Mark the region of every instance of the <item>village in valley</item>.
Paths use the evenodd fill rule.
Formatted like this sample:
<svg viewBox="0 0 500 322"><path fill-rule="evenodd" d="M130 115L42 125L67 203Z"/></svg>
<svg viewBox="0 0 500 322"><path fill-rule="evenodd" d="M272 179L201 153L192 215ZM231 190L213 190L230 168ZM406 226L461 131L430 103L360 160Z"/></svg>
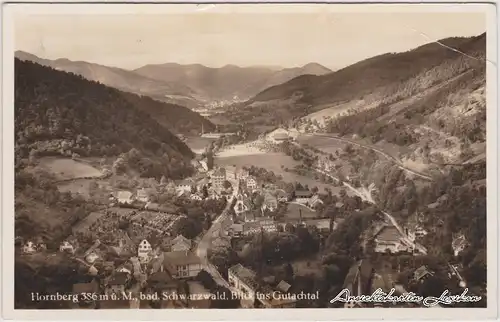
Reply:
<svg viewBox="0 0 500 322"><path fill-rule="evenodd" d="M35 257L63 257L65 261L76 263L83 282L72 285L72 293L84 297L72 307L89 308L164 308L263 307L276 308L309 306L318 301L319 291L302 285L329 270L318 257L332 232L351 215L370 212L375 219L362 232L362 244L379 258L387 258L377 267L362 256L348 268L342 286L351 290L352 295L369 293L379 288L389 291L394 287L403 290L410 285L417 285L434 274L425 264L415 268L418 256L425 255L428 250L418 243L428 234L417 217L412 224L401 227L378 210L372 210L370 201L362 194L355 195L358 176L350 175L336 186L345 185L335 195L328 189L322 192L316 187L286 182L263 169L252 166L218 166L214 160L213 143L191 162L196 171L191 177L176 181L163 178L158 182L151 178L136 184L136 189L110 189L114 169L105 168L101 177L91 184L95 191L88 196L100 202L100 209L91 213L72 227L72 233L55 249L48 250L41 237L16 239L20 256ZM290 131L279 129L256 145L262 150L270 151L283 144L295 141ZM319 157L313 167L320 173L329 174L339 169L328 157ZM459 271L461 266L448 264L448 276L462 288L466 285ZM453 248L456 256L465 248L467 241L461 236L454 240ZM276 244L266 264L264 239ZM406 264L407 285L403 285L393 277L403 271ZM396 267L391 259L393 254L407 254L405 264L398 260ZM123 177L115 186L124 186ZM266 273L260 269L270 263Z"/></svg>
<svg viewBox="0 0 500 322"><path fill-rule="evenodd" d="M301 32L304 43L295 43L297 20L288 14L217 14L222 7L194 15L182 13L113 15L111 29L110 16L75 12L75 19L29 13L16 15L14 132L14 168L14 232L14 309L173 309L426 307L424 303L398 301L362 302L353 299L378 293L438 298L442 295L471 296L478 300L446 303L441 307L486 307L487 300L486 53L485 15L471 15L466 27L459 13L447 14L437 26L450 18L450 28L428 28L429 14L414 14L414 22L437 33L433 42L401 25L400 15L369 13L371 27L356 31L351 26L363 26L369 15L333 10L320 20L313 14L301 15L301 26L316 28L314 32ZM79 32L86 43L75 51L72 40ZM102 51L100 44L123 41L122 46ZM340 294L349 294L351 300L333 301ZM345 22L352 34L335 28ZM41 51L38 42L56 45Z"/></svg>

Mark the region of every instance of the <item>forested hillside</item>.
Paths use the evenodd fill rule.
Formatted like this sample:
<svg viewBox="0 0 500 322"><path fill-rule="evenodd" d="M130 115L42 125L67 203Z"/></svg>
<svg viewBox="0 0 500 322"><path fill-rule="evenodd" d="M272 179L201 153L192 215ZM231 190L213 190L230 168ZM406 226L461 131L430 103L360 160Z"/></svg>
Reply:
<svg viewBox="0 0 500 322"><path fill-rule="evenodd" d="M16 140L18 156L24 159L30 155L70 155L75 153L81 156L114 156L135 148L147 155L156 156L167 154L172 158L177 159L180 164L187 163L193 155L189 148L167 129L146 113L137 108L136 104L142 103L138 96L132 99L119 91L94 82L88 81L79 76L58 71L32 63L15 60L15 120Z"/></svg>
<svg viewBox="0 0 500 322"><path fill-rule="evenodd" d="M425 98L428 94L424 92L440 85L445 86L448 81L455 82L454 78L464 77L471 79L484 72L485 66L486 34L475 37L465 38L451 38L440 40L441 44L431 43L403 53L389 53L371 58L357 63L332 73L319 76L309 75L300 76L280 85L271 87L255 96L245 104L230 112L229 117L239 122L263 123L277 125L302 117L322 123L327 119L346 113L354 114L375 107L388 109L381 114L386 114L392 105L420 95ZM267 118L259 118L258 114L265 114ZM463 75L473 70L474 75Z"/></svg>
<svg viewBox="0 0 500 322"><path fill-rule="evenodd" d="M266 101L291 97L297 91L301 92L301 101L309 104L316 105L327 103L339 102L350 99L364 96L371 93L376 89L391 85L396 89L400 83L408 80L425 70L429 70L449 60L454 60L464 55L457 51L463 52L471 55L484 56L485 48L485 34L477 37L467 38L451 38L440 40L441 43L457 50L453 51L434 42L403 53L389 53L364 60L335 72L320 76L305 75L296 78L284 84L272 87L255 96L254 101ZM465 59L463 64L469 64Z"/></svg>
<svg viewBox="0 0 500 322"><path fill-rule="evenodd" d="M196 94L192 89L177 82L165 82L142 76L132 71L119 68L106 66L83 61L74 61L64 58L54 60L44 59L23 51L15 51L15 57L24 61L30 61L62 71L73 73L92 81L96 81L105 85L124 91L148 96L163 102L178 104L184 106L197 107L200 103Z"/></svg>
<svg viewBox="0 0 500 322"><path fill-rule="evenodd" d="M149 98L145 100L95 82L88 81L79 76L62 72L30 62L15 60L15 144L16 170L15 177L16 198L15 202L16 234L20 236L46 236L47 241L55 240L68 234L71 225L88 214L94 206L82 199L59 191L51 174L35 170L39 158L46 156L69 158L98 157L116 161L113 167L117 172L129 167L141 177L153 177L159 180L163 176L174 179L185 177L193 172L190 162L193 156L192 151L172 133L147 113L138 108L138 104L151 104Z"/></svg>

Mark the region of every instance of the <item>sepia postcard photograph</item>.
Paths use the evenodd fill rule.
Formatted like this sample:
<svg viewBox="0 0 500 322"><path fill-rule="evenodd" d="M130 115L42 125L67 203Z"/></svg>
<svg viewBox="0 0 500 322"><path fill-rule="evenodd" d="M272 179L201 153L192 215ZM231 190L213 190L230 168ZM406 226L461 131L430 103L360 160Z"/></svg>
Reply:
<svg viewBox="0 0 500 322"><path fill-rule="evenodd" d="M236 320L312 320L392 318L493 318L498 314L497 265L498 186L497 37L495 4L140 4L31 4L7 4L3 6L2 265L3 318L10 319L87 319Z"/></svg>

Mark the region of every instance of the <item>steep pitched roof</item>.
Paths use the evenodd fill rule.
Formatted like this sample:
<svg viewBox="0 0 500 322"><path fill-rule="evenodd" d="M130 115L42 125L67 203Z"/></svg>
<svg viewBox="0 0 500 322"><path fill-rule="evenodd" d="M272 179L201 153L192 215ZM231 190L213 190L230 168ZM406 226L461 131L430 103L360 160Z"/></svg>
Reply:
<svg viewBox="0 0 500 322"><path fill-rule="evenodd" d="M182 242L186 244L191 245L191 240L190 240L182 235L179 235L172 240L172 244L176 244L177 243Z"/></svg>
<svg viewBox="0 0 500 322"><path fill-rule="evenodd" d="M428 274L432 274L432 272L428 270L426 266L425 265L420 267L414 271L414 278L417 280L419 280L424 277L424 276Z"/></svg>
<svg viewBox="0 0 500 322"><path fill-rule="evenodd" d="M171 252L165 252L164 255L164 264L169 265L173 264L176 265L181 265L200 264L201 262L200 258L197 255L190 251L173 251Z"/></svg>
<svg viewBox="0 0 500 322"><path fill-rule="evenodd" d="M229 268L229 272L236 276L238 278L243 282L249 286L255 289L256 289L260 286L259 285L256 280L257 274L252 270L248 268L247 268L240 264L237 264Z"/></svg>
<svg viewBox="0 0 500 322"><path fill-rule="evenodd" d="M283 280L276 286L277 290L278 290L282 292L288 292L288 291L291 287L291 285L285 281Z"/></svg>
<svg viewBox="0 0 500 322"><path fill-rule="evenodd" d="M384 225L386 226L382 226L380 230L376 233L374 237L379 241L392 242L400 241L402 237L400 233L396 227L391 225Z"/></svg>
<svg viewBox="0 0 500 322"><path fill-rule="evenodd" d="M115 197L120 200L129 200L132 196L133 195L132 192L128 191L119 191L115 193Z"/></svg>

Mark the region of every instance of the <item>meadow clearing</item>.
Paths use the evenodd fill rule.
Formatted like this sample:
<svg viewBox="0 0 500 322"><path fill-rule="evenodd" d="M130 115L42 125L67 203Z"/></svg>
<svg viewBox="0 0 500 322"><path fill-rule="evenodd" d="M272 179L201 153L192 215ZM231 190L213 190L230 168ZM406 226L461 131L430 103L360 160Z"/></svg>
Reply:
<svg viewBox="0 0 500 322"><path fill-rule="evenodd" d="M37 167L43 170L47 171L56 177L56 180L68 180L72 179L94 177L98 177L102 176L102 172L98 169L86 163L68 158L52 157L45 157L40 159Z"/></svg>
<svg viewBox="0 0 500 322"><path fill-rule="evenodd" d="M292 169L301 163L282 153L275 152L277 153L266 153L246 155L241 155L225 157L221 157L219 156L215 158L215 164L222 166L236 166L237 168L254 166L264 168L269 171L273 172L277 175L281 175L284 181L294 183L299 182L303 185L307 185L311 188L316 186L320 191L324 191L324 188L332 189L333 192L341 188L336 188L329 184L323 183L313 178L299 175L289 171L285 171L285 168Z"/></svg>

